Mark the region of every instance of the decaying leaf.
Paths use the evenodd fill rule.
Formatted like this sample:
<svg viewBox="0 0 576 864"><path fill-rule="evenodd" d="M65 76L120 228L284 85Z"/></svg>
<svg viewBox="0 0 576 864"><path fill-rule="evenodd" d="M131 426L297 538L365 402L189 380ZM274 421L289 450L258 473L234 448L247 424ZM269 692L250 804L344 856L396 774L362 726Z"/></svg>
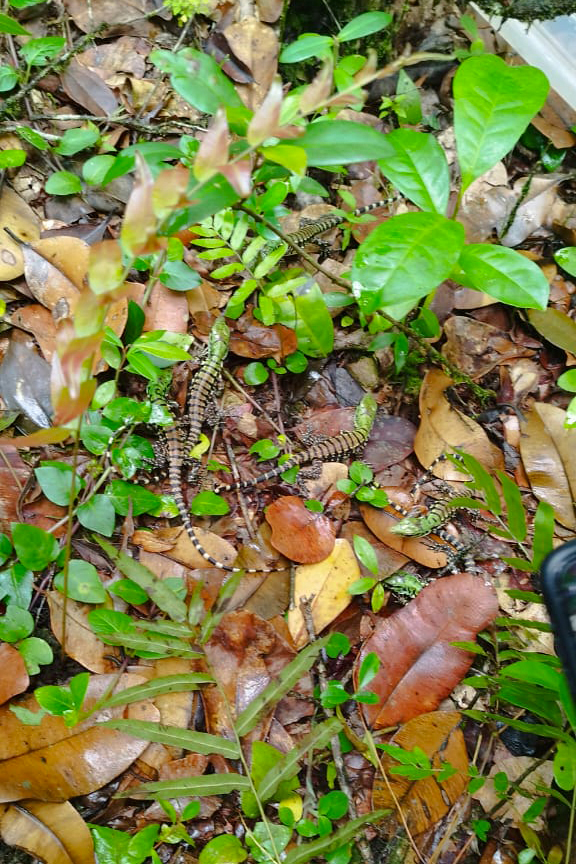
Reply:
<svg viewBox="0 0 576 864"><path fill-rule="evenodd" d="M311 598L310 605L315 632L317 635L348 606L352 598L348 589L360 576L360 569L352 548L346 539L337 539L329 556L316 564L304 565L297 568L295 577L294 594L294 607L288 612L288 626L295 645L299 648L306 644L310 638L300 606L300 598Z"/></svg>
<svg viewBox="0 0 576 864"><path fill-rule="evenodd" d="M480 378L497 366L518 357L532 357L535 352L513 342L504 331L484 322L461 316L453 316L444 323L444 330L447 340L442 350L444 356L463 372L474 378Z"/></svg>
<svg viewBox="0 0 576 864"><path fill-rule="evenodd" d="M21 245L10 237L4 228L9 228L21 241L29 243L35 242L40 237L40 223L30 206L13 190L4 183L0 196L0 281L6 281L18 278L24 271L24 263Z"/></svg>
<svg viewBox="0 0 576 864"><path fill-rule="evenodd" d="M420 393L420 406L421 422L417 432L414 444L414 450L421 464L427 468L439 455L459 449L473 456L489 471L495 468L503 469L503 459L501 451L493 445L480 425L452 406L445 395L445 391L452 383L451 379L440 370L432 368L425 376ZM451 462L443 462L434 468L434 475L446 480L469 479L455 468Z"/></svg>
<svg viewBox="0 0 576 864"><path fill-rule="evenodd" d="M372 636L366 642L355 663L355 679L365 655L373 651L380 659L380 669L370 684L370 689L379 695L378 704L361 706L366 720L371 727L380 728L404 722L425 712L434 710L464 676L474 659L474 655L450 644L456 641L471 641L498 613L498 602L494 590L479 577L463 573L459 573L438 580L424 588L420 594L406 606L388 618L379 622Z"/></svg>
<svg viewBox="0 0 576 864"><path fill-rule="evenodd" d="M526 313L531 324L546 340L572 354L576 351L576 321L561 310L550 307L544 310L527 309Z"/></svg>
<svg viewBox="0 0 576 864"><path fill-rule="evenodd" d="M23 800L17 804L3 805L0 817L0 834L6 844L24 849L31 855L41 859L46 864L94 864L95 860L92 838L88 827L77 811L69 802L55 803L33 800Z"/></svg>
<svg viewBox="0 0 576 864"><path fill-rule="evenodd" d="M121 656L119 650L113 646L106 645L96 636L88 623L87 616L89 612L93 607L68 598L66 602L66 619L65 642L66 654L82 665L85 669L98 674L112 673L118 668L114 658ZM47 593L47 598L50 611L51 628L58 642L62 645L63 639L63 626L64 595L56 590L52 590Z"/></svg>
<svg viewBox="0 0 576 864"><path fill-rule="evenodd" d="M408 721L388 742L410 752L416 746L425 752L435 769L440 770L443 764L449 763L458 772L441 783L433 776L424 779L414 780L392 773L399 763L386 753L381 759L387 780L377 774L374 784L372 800L375 808L401 808L410 833L419 834L429 829L445 816L450 808L468 786L468 761L463 733L459 727L461 716L458 712L433 711Z"/></svg>
<svg viewBox="0 0 576 864"><path fill-rule="evenodd" d="M295 496L283 496L272 503L266 512L266 520L272 529L271 542L272 546L290 559L303 564L312 564L324 560L334 548L335 536L335 529L332 521L322 514L312 512L306 508L302 499Z"/></svg>
<svg viewBox="0 0 576 864"><path fill-rule="evenodd" d="M23 413L38 426L46 428L50 426L50 419L53 413L50 392L50 367L46 361L37 354L31 338L19 331L15 331L0 368L0 392L7 408Z"/></svg>
<svg viewBox="0 0 576 864"><path fill-rule="evenodd" d="M1 642L0 647L0 705L7 701L13 696L17 695L23 692L27 689L29 682L29 678L23 658L16 648L9 644Z"/></svg>
<svg viewBox="0 0 576 864"><path fill-rule="evenodd" d="M25 726L8 707L0 707L0 727L3 733L0 742L0 802L10 802L32 797L46 801L64 801L71 797L89 793L101 787L124 771L147 748L147 743L121 733L94 725L98 719L109 719L111 715L155 722L160 717L157 710L149 701L129 705L124 711L122 707L107 710L104 717L94 716L76 727L68 728L61 717L46 715L38 726ZM92 678L88 689L87 704L92 704L117 682L121 689L147 681L143 676L126 674L119 676L104 675ZM40 709L34 697L29 695L17 704L35 713Z"/></svg>
<svg viewBox="0 0 576 864"><path fill-rule="evenodd" d="M536 402L526 414L526 418L521 424L520 450L524 466L534 495L539 499L548 502L554 509L556 519L567 528L576 530L576 520L573 502L576 497L576 463L574 459L574 431L564 427L566 412L553 405Z"/></svg>
<svg viewBox="0 0 576 864"><path fill-rule="evenodd" d="M438 569L446 566L448 562L447 552L443 551L443 547L448 550L445 543L434 535L422 538L404 536L392 533L391 529L396 525L400 518L399 514L390 507L383 509L373 507L367 504L360 504L361 515L371 532L380 540L398 553L427 567ZM409 509L411 502L409 494L400 490L387 487L383 487L390 499L401 506Z"/></svg>

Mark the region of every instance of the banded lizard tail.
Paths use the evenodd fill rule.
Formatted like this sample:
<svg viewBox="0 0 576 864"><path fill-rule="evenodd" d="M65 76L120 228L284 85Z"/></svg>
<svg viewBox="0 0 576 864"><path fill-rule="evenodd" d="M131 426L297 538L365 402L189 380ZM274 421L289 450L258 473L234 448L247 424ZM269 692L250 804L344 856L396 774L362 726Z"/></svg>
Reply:
<svg viewBox="0 0 576 864"><path fill-rule="evenodd" d="M207 355L196 375L192 378L189 386L188 409L189 426L186 443L186 455L198 444L202 426L205 420L208 402L213 393L221 373L222 366L228 352L230 336L230 331L223 316L215 321L210 332L207 347Z"/></svg>
<svg viewBox="0 0 576 864"><path fill-rule="evenodd" d="M238 489L247 488L267 481L278 476L292 467L316 460L326 461L353 451L365 445L370 435L375 418L377 409L376 402L371 394L366 394L357 406L354 417L354 429L343 432L336 436L328 438L299 453L290 454L288 459L278 466L253 479L241 481L229 484L221 484L216 486L214 491L218 493Z"/></svg>

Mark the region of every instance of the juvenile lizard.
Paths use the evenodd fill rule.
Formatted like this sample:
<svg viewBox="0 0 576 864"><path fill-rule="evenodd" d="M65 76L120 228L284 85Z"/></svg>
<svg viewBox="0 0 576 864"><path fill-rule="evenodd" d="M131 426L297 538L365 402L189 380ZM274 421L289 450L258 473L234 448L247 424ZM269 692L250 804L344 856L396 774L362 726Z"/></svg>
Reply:
<svg viewBox="0 0 576 864"><path fill-rule="evenodd" d="M264 473L253 479L241 481L229 484L219 484L214 488L217 493L247 488L267 481L278 476L292 467L315 460L328 461L362 447L367 441L370 435L376 414L377 408L376 402L371 394L366 394L357 406L354 417L354 429L342 432L338 435L324 440L299 453L290 454L289 458L280 465Z"/></svg>
<svg viewBox="0 0 576 864"><path fill-rule="evenodd" d="M210 332L207 347L207 355L196 375L191 380L188 392L188 415L189 423L185 451L187 455L195 447L198 442L202 426L205 420L208 403L213 393L221 373L223 363L227 355L230 337L230 331L223 316L215 321Z"/></svg>

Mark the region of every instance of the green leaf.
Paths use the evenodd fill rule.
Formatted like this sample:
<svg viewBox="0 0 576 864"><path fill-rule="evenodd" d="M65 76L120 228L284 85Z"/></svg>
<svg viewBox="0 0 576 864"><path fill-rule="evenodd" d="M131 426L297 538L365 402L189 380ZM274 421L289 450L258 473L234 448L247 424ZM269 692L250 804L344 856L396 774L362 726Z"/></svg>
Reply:
<svg viewBox="0 0 576 864"><path fill-rule="evenodd" d="M101 185L107 175L111 170L116 161L116 157L110 154L101 154L93 157L85 161L82 168L82 176L86 183L90 185Z"/></svg>
<svg viewBox="0 0 576 864"><path fill-rule="evenodd" d="M48 61L58 55L65 45L66 41L64 37L43 37L31 39L27 42L19 47L20 54L24 57L26 64L30 66L41 66L46 65Z"/></svg>
<svg viewBox="0 0 576 864"><path fill-rule="evenodd" d="M557 263L572 276L576 276L576 246L565 247L554 253L554 257Z"/></svg>
<svg viewBox="0 0 576 864"><path fill-rule="evenodd" d="M16 642L28 636L34 629L34 619L27 609L22 609L15 605L11 605L7 607L5 614L0 616L0 640L11 643Z"/></svg>
<svg viewBox="0 0 576 864"><path fill-rule="evenodd" d="M374 810L367 814L347 821L344 826L324 837L296 846L288 851L283 859L283 864L305 864L309 861L325 856L332 851L353 840L357 834L365 824L381 821L389 812L385 810Z"/></svg>
<svg viewBox="0 0 576 864"><path fill-rule="evenodd" d="M331 37L314 34L302 34L297 41L285 47L282 51L279 57L279 62L284 63L296 63L312 57L320 59L331 56L333 41Z"/></svg>
<svg viewBox="0 0 576 864"><path fill-rule="evenodd" d="M111 544L100 538L95 538L101 547L124 575L131 579L146 591L151 600L163 611L167 613L173 621L186 621L186 604L167 586L162 579L158 579L152 571L122 552L118 552Z"/></svg>
<svg viewBox="0 0 576 864"><path fill-rule="evenodd" d="M79 506L76 510L76 515L81 525L89 530L95 531L105 536L110 537L113 533L115 525L115 510L112 501L108 496L101 494L95 494L85 503Z"/></svg>
<svg viewBox="0 0 576 864"><path fill-rule="evenodd" d="M379 160L378 164L381 171L402 194L425 212L435 212L441 215L445 215L450 191L450 172L444 151L432 135L409 129L397 129L386 135L383 145L388 151L386 157Z"/></svg>
<svg viewBox="0 0 576 864"><path fill-rule="evenodd" d="M172 727L153 722L133 720L113 719L99 724L104 727L114 729L142 740L146 740L165 744L169 746L197 753L210 755L215 754L230 759L240 759L240 751L236 742L214 735L176 727ZM176 692L173 690L164 690L158 692ZM143 696L139 698L154 698L149 696Z"/></svg>
<svg viewBox="0 0 576 864"><path fill-rule="evenodd" d="M213 515L225 515L231 510L226 500L211 490L206 489L202 491L194 497L191 503L190 509L193 514L198 516Z"/></svg>
<svg viewBox="0 0 576 864"><path fill-rule="evenodd" d="M77 602L100 604L106 601L106 593L96 569L90 562L74 559L69 562L68 569L67 596ZM54 578L54 584L57 589L64 593L64 571L60 571Z"/></svg>
<svg viewBox="0 0 576 864"><path fill-rule="evenodd" d="M454 99L454 124L458 156L462 178L462 192L466 189L472 181L490 169L512 149L534 116L544 104L549 88L546 76L538 69L528 66L510 67L496 55L486 54L479 57L473 57L464 61L456 73L453 85Z"/></svg>
<svg viewBox="0 0 576 864"><path fill-rule="evenodd" d="M540 501L537 507L534 519L533 554L533 559L532 564L535 570L538 570L543 560L552 550L553 546L554 524L554 511L551 505L544 501Z"/></svg>
<svg viewBox="0 0 576 864"><path fill-rule="evenodd" d="M24 35L31 36L32 34L23 27L14 19L0 12L0 33L6 33L12 35Z"/></svg>
<svg viewBox="0 0 576 864"><path fill-rule="evenodd" d="M10 66L4 65L6 66L0 66L0 92L5 92L12 89L18 82L19 78L18 73Z"/></svg>
<svg viewBox="0 0 576 864"><path fill-rule="evenodd" d="M373 11L362 14L354 18L340 30L335 39L341 43L366 36L379 31L387 27L393 20L392 15L386 12Z"/></svg>
<svg viewBox="0 0 576 864"><path fill-rule="evenodd" d="M354 535L353 540L354 551L361 564L376 576L378 575L378 562L375 550L371 544L362 535Z"/></svg>
<svg viewBox="0 0 576 864"><path fill-rule="evenodd" d="M413 304L430 292L451 274L458 260L464 241L464 228L459 224L446 219L442 215L427 213L409 213L399 215L376 227L358 249L352 270L352 278L359 305L365 315L371 314L379 308L404 303Z"/></svg>
<svg viewBox="0 0 576 864"><path fill-rule="evenodd" d="M174 798L195 796L226 795L236 791L242 791L250 788L250 781L248 777L232 773L186 777L148 783L116 793L116 797L121 798L126 797L143 799L154 798Z"/></svg>
<svg viewBox="0 0 576 864"><path fill-rule="evenodd" d="M484 292L509 305L522 308L546 309L549 297L549 285L544 273L536 264L511 248L489 244L468 244L463 249L458 263L463 272L453 275L456 280L476 290Z"/></svg>
<svg viewBox="0 0 576 864"><path fill-rule="evenodd" d="M59 143L53 150L60 155L70 156L89 148L93 147L98 141L100 137L99 131L92 123L86 127L69 129L65 131Z"/></svg>
<svg viewBox="0 0 576 864"><path fill-rule="evenodd" d="M45 190L48 194L57 195L64 195L79 194L82 190L82 183L78 176L67 171L57 171L49 177L45 184Z"/></svg>
<svg viewBox="0 0 576 864"><path fill-rule="evenodd" d="M108 589L111 593L119 597L131 605L141 605L147 602L149 599L147 592L130 579L122 579L115 582Z"/></svg>
<svg viewBox="0 0 576 864"><path fill-rule="evenodd" d="M35 475L42 490L48 499L60 506L68 507L71 497L74 499L85 483L80 477L75 477L73 467L64 463L50 462L52 463L44 463L39 467L35 469Z"/></svg>
<svg viewBox="0 0 576 864"><path fill-rule="evenodd" d="M298 341L298 349L308 357L324 357L332 352L334 344L334 331L332 319L324 302L323 295L317 283L313 282L303 286L295 292L294 303L296 318L295 330Z"/></svg>
<svg viewBox="0 0 576 864"><path fill-rule="evenodd" d="M265 382L269 376L269 371L260 361L248 363L244 369L244 373L243 375L245 383L252 386L256 386Z"/></svg>
<svg viewBox="0 0 576 864"><path fill-rule="evenodd" d="M18 650L24 661L28 675L35 675L39 673L41 665L48 665L52 663L54 659L53 651L48 643L43 639L33 636L24 639L18 643Z"/></svg>
<svg viewBox="0 0 576 864"><path fill-rule="evenodd" d="M201 279L198 273L182 261L169 261L164 264L163 268L158 277L162 283L172 290L177 291L189 291L196 287L201 283Z"/></svg>
<svg viewBox="0 0 576 864"><path fill-rule="evenodd" d="M0 572L0 600L3 600L5 605L14 605L26 610L30 604L32 596L34 578L33 573L17 561L9 568Z"/></svg>
<svg viewBox="0 0 576 864"><path fill-rule="evenodd" d="M304 175L307 167L307 156L304 150L294 145L282 144L265 147L260 148L260 152L267 160L281 165L295 174L300 175Z"/></svg>
<svg viewBox="0 0 576 864"><path fill-rule="evenodd" d="M161 502L158 496L143 487L121 480L113 480L108 485L106 489L106 494L110 499L117 514L123 516L127 516L130 511L134 516L149 512L153 512L158 509Z"/></svg>
<svg viewBox="0 0 576 864"><path fill-rule="evenodd" d="M528 309L527 315L531 325L548 341L568 352L572 352L576 343L576 322L562 310L550 307L542 310Z"/></svg>
<svg viewBox="0 0 576 864"><path fill-rule="evenodd" d="M293 145L303 148L307 154L309 166L321 167L345 164L385 158L389 153L389 148L386 142L387 136L372 127L359 123L333 119L329 121L321 120L309 124L303 136Z"/></svg>
<svg viewBox="0 0 576 864"><path fill-rule="evenodd" d="M360 667L358 678L358 690L366 689L369 683L371 682L378 672L380 668L380 660L377 654L371 652L365 656Z"/></svg>
<svg viewBox="0 0 576 864"><path fill-rule="evenodd" d="M516 541L521 543L525 539L527 531L526 520L522 498L519 488L505 473L498 470L496 472L501 484L507 510L508 526L511 533Z"/></svg>
<svg viewBox="0 0 576 864"><path fill-rule="evenodd" d="M56 539L49 533L33 525L20 523L12 523L11 528L14 547L19 560L23 566L33 571L42 570L58 557L59 549Z"/></svg>
<svg viewBox="0 0 576 864"><path fill-rule="evenodd" d="M266 742L255 741L252 746L252 754L250 775L257 792L257 797L251 790L243 791L241 798L241 804L244 814L249 818L257 818L260 812L258 800L263 802L268 800L274 795L276 800L289 796L298 786L297 776L298 772L297 762L292 762L289 771L285 770L282 772L284 789L280 791L276 782L277 768L283 757L281 752ZM265 793L261 789L261 784L265 775L271 781L267 784Z"/></svg>
<svg viewBox="0 0 576 864"><path fill-rule="evenodd" d="M337 820L343 817L348 811L350 802L348 796L343 792L339 790L334 790L322 796L318 799L318 814L325 816L332 820Z"/></svg>
<svg viewBox="0 0 576 864"><path fill-rule="evenodd" d="M199 855L198 860L198 864L240 864L248 858L248 853L242 845L241 841L234 835L226 834L222 834L213 838L204 846Z"/></svg>
<svg viewBox="0 0 576 864"><path fill-rule="evenodd" d="M576 392L576 369L570 369L562 374L557 380L557 384L562 388L570 392Z"/></svg>
<svg viewBox="0 0 576 864"><path fill-rule="evenodd" d="M237 718L235 726L237 735L242 737L254 728L261 713L271 704L276 704L313 665L319 652L327 643L329 637L324 637L305 647L280 673L241 713Z"/></svg>
<svg viewBox="0 0 576 864"><path fill-rule="evenodd" d="M9 538L6 534L0 532L0 565L4 564L7 559L11 556L13 550L12 545Z"/></svg>
<svg viewBox="0 0 576 864"><path fill-rule="evenodd" d="M39 133L27 126L19 126L15 130L19 137L41 151L45 151L49 149L49 144Z"/></svg>
<svg viewBox="0 0 576 864"><path fill-rule="evenodd" d="M26 160L26 152L22 149L8 149L0 151L0 170L22 166Z"/></svg>

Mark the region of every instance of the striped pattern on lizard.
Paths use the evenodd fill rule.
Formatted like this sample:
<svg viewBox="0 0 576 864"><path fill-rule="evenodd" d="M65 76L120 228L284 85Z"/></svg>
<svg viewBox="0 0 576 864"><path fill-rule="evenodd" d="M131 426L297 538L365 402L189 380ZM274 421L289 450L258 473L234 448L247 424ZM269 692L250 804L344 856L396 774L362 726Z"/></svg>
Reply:
<svg viewBox="0 0 576 864"><path fill-rule="evenodd" d="M220 377L222 366L228 352L230 337L230 331L223 316L216 320L209 334L206 356L199 370L191 380L188 391L188 430L185 449L186 455L197 445L206 415L207 406Z"/></svg>
<svg viewBox="0 0 576 864"><path fill-rule="evenodd" d="M343 223L350 217L356 218L380 208L388 207L397 197L391 197L355 209L349 212L338 210L326 214L315 220L303 219L299 230L286 235L291 246L302 247L330 229ZM281 246L283 242L279 236L268 242L258 255L263 258Z"/></svg>
<svg viewBox="0 0 576 864"><path fill-rule="evenodd" d="M377 409L376 402L371 394L366 394L357 406L354 417L354 429L326 439L301 452L289 455L288 459L278 466L264 473L253 479L241 481L229 484L221 484L216 486L214 491L218 493L251 487L267 481L280 475L291 468L313 460L329 461L353 451L365 445L370 435L375 418Z"/></svg>
<svg viewBox="0 0 576 864"><path fill-rule="evenodd" d="M175 500L182 523L196 551L213 567L229 572L262 573L284 571L287 567L275 568L238 568L227 565L217 560L204 549L198 538L191 522L187 506L184 500L183 485L183 470L185 459L185 450L179 425L167 397L172 379L172 370L164 370L160 375L158 381L150 384L148 388L148 393L152 401L163 406L173 418L173 423L164 429L167 451L170 492ZM221 352L221 344L218 342L218 351Z"/></svg>

